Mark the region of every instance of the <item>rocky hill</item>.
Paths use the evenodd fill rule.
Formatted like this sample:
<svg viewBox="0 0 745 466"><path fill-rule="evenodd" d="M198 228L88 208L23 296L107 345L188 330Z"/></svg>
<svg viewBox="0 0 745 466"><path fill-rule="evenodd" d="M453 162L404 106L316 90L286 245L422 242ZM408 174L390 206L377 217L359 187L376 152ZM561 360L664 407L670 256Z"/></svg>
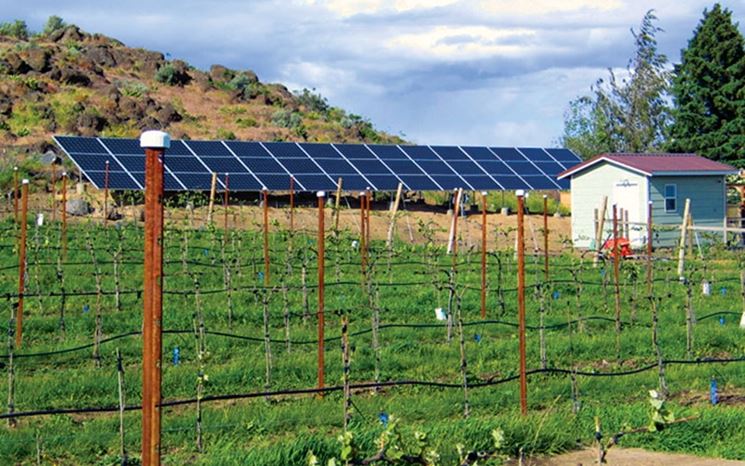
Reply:
<svg viewBox="0 0 745 466"><path fill-rule="evenodd" d="M100 34L90 34L73 25L66 25L58 19L38 34L29 34L21 21L0 25L0 146L23 152L45 150L51 142L51 134L100 135L118 137L136 137L142 129L164 129L177 138L210 138L254 140L401 142L400 138L376 130L366 119L329 105L325 98L308 90L293 93L281 84L264 83L251 70L235 70L214 64L208 71L200 70L181 60L169 60L160 52L128 47L119 41Z"/></svg>

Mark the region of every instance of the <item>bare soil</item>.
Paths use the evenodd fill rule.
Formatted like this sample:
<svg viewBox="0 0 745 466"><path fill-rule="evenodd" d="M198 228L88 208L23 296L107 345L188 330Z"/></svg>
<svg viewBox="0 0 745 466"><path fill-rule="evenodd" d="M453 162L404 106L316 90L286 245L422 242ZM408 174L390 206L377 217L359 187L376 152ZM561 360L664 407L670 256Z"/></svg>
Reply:
<svg viewBox="0 0 745 466"><path fill-rule="evenodd" d="M608 466L728 466L745 465L745 461L726 460L713 458L705 458L692 455L646 451L638 448L621 448L615 447L608 451L606 458ZM570 452L560 455L547 458L531 458L523 462L523 466L588 466L596 464L597 453L595 449L588 448L584 450ZM512 460L506 463L510 466L518 466L518 461Z"/></svg>

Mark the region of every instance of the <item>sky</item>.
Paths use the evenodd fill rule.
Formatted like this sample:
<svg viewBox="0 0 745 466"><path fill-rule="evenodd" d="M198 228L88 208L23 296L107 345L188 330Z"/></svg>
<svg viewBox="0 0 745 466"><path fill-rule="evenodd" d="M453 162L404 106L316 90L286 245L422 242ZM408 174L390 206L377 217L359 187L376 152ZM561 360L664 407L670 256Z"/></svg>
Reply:
<svg viewBox="0 0 745 466"><path fill-rule="evenodd" d="M116 38L128 45L160 51L206 70L212 63L255 71L263 82L281 82L292 90L307 88L320 92L331 104L370 119L376 127L419 144L526 146L554 146L562 133L564 115L571 100L589 92L590 86L610 68L623 70L634 50L630 29L638 26L647 9L653 8L664 31L658 34L659 49L675 63L706 9L714 2L694 0L291 0L164 1L0 0L0 20L24 19L33 30L40 30L48 16L57 15L89 32L99 32ZM745 23L745 0L726 0L720 3L731 10L742 31Z"/></svg>

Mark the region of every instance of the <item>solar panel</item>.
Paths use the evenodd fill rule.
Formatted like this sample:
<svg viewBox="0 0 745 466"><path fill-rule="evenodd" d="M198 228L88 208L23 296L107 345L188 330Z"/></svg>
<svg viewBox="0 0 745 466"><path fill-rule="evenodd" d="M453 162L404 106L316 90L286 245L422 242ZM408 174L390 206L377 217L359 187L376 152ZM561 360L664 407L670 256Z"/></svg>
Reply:
<svg viewBox="0 0 745 466"><path fill-rule="evenodd" d="M432 146L365 144L323 144L315 143L173 140L165 156L165 190L210 190L213 171L218 174L218 186L223 189L225 173L229 175L229 189L237 191L257 191L265 187L271 190L289 190L291 177L295 178L294 189L298 191L336 190L338 178L342 178L342 189L355 191L367 188L382 191L394 191L401 182L407 190L428 191L449 191L458 187L471 190L568 189L569 182L555 180L558 173L580 162L580 158L569 150L560 148L531 148L456 146ZM144 188L144 154L137 139L95 138L55 136L55 141L94 185L98 188L104 187L105 165L109 161L109 189L140 190Z"/></svg>

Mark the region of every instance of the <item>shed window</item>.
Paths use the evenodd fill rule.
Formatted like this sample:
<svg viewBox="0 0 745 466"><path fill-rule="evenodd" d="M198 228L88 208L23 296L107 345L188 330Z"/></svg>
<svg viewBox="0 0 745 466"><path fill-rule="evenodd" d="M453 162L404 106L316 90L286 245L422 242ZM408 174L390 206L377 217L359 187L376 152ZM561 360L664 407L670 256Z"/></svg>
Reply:
<svg viewBox="0 0 745 466"><path fill-rule="evenodd" d="M677 185L673 184L666 184L664 188L665 212L675 212L677 209Z"/></svg>

